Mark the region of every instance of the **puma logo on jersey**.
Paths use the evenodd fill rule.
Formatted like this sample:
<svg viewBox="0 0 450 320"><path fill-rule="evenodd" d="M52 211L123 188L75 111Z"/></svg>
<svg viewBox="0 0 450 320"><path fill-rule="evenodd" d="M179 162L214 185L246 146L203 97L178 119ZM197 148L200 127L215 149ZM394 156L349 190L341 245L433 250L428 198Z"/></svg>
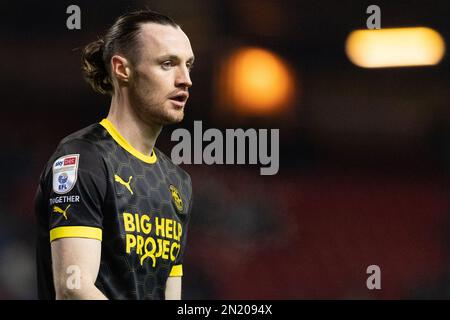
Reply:
<svg viewBox="0 0 450 320"><path fill-rule="evenodd" d="M61 209L60 207L56 206L53 207L53 212L62 214L66 220L68 219L67 216L67 211L71 205L69 204L66 208L65 210Z"/></svg>
<svg viewBox="0 0 450 320"><path fill-rule="evenodd" d="M129 177L128 182L126 182L119 176L115 174L115 181L119 183L120 184L121 184L127 188L132 195L133 195L133 192L130 186L130 181L131 183L132 176Z"/></svg>

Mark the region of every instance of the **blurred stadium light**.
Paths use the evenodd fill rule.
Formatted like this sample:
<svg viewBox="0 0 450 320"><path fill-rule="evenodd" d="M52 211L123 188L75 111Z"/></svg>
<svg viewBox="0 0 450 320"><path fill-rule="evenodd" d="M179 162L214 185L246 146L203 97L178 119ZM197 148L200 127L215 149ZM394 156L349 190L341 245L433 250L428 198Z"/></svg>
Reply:
<svg viewBox="0 0 450 320"><path fill-rule="evenodd" d="M445 43L441 35L436 31L430 28L422 27L416 27L412 28L392 28L377 30L357 30L350 33L346 42L346 51L349 59L358 66L366 68L395 67L435 65L439 63L444 55L445 51Z"/></svg>
<svg viewBox="0 0 450 320"><path fill-rule="evenodd" d="M292 100L294 96L294 77L283 60L278 55L265 49L253 47L245 47L235 51L227 58L220 71L218 86L218 96L220 105L228 108L232 107L234 111L241 115L272 115L282 113L288 109L292 104Z"/></svg>

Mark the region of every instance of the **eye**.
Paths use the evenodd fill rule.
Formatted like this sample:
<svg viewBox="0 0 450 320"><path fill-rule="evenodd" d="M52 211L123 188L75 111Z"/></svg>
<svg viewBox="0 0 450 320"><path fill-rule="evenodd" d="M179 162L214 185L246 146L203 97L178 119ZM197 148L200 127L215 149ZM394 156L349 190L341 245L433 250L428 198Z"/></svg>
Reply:
<svg viewBox="0 0 450 320"><path fill-rule="evenodd" d="M161 63L161 67L165 70L169 70L173 65L172 61L168 60L170 61L165 61Z"/></svg>
<svg viewBox="0 0 450 320"><path fill-rule="evenodd" d="M192 63L187 63L186 65L190 73L190 70L191 72L194 67L194 64Z"/></svg>

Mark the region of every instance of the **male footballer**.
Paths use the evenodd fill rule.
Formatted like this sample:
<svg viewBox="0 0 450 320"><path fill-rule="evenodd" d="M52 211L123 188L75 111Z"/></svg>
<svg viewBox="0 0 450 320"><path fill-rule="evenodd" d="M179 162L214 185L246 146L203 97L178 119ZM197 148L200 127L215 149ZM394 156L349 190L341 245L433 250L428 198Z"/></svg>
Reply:
<svg viewBox="0 0 450 320"><path fill-rule="evenodd" d="M192 83L190 77L194 56L188 37L172 19L152 11L145 10L129 13L119 17L103 38L89 44L84 48L82 60L84 76L95 91L111 96L110 110L106 118L66 137L60 143L42 173L36 197L36 210L38 225L37 258L39 299L181 299L182 265L186 242L187 228L192 206L192 189L190 176L154 146L164 125L181 122Z"/></svg>

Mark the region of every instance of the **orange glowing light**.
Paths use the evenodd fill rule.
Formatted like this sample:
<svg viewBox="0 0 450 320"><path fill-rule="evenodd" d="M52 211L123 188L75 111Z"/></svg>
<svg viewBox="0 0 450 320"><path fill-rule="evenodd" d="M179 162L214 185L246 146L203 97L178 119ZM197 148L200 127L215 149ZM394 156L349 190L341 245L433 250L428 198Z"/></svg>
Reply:
<svg viewBox="0 0 450 320"><path fill-rule="evenodd" d="M293 77L287 66L282 59L273 53L267 50L259 48L245 48L237 51L229 58L222 71L219 91L221 92L222 100L227 104L235 107L240 113L251 114L267 114L278 113L283 111L290 106L294 92L294 84Z"/></svg>
<svg viewBox="0 0 450 320"><path fill-rule="evenodd" d="M351 32L346 41L346 51L347 55L352 62L360 67L369 68L435 65L440 62L444 55L445 51L445 43L441 35L436 31L430 28L422 27L415 27L411 28L391 28L376 30L358 30Z"/></svg>

